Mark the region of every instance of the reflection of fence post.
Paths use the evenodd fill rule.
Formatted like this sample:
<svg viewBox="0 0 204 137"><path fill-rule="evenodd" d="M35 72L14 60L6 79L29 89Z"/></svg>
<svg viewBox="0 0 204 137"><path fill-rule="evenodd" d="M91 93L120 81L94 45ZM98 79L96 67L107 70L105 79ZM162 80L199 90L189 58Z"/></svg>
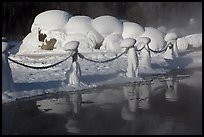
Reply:
<svg viewBox="0 0 204 137"><path fill-rule="evenodd" d="M77 62L78 50L79 42L77 41L73 41L66 43L63 48L67 51L67 50L71 50L75 51L75 52L72 57L72 63L71 67L66 73L66 77L68 81L69 84L74 85L78 85L80 82L81 71L79 63Z"/></svg>
<svg viewBox="0 0 204 137"><path fill-rule="evenodd" d="M8 48L9 46L7 42L2 42L2 90L5 91L12 91L14 90L13 85L14 84L12 76L11 69L8 62Z"/></svg>
<svg viewBox="0 0 204 137"><path fill-rule="evenodd" d="M126 72L127 77L138 77L138 57L135 50L134 45L136 42L136 40L131 38L126 38L128 39L124 39L121 43L121 47L124 48L126 48L128 51L128 61L127 74Z"/></svg>

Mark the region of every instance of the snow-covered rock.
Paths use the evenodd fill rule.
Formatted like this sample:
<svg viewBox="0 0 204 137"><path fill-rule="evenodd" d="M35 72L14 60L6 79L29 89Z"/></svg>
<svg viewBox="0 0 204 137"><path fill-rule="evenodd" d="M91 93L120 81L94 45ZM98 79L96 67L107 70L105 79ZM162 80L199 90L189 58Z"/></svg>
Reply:
<svg viewBox="0 0 204 137"><path fill-rule="evenodd" d="M63 29L64 29L66 33L71 34L75 34L75 33L87 35L87 37L93 41L97 44L99 44L103 41L103 37L93 28L91 24L92 18L91 18L87 16L73 16L73 18L72 16L64 27Z"/></svg>
<svg viewBox="0 0 204 137"><path fill-rule="evenodd" d="M113 33L105 37L104 41L103 42L101 47L99 48L103 50L120 51L121 49L120 44L122 40L123 39L121 35L119 34L117 34Z"/></svg>
<svg viewBox="0 0 204 137"><path fill-rule="evenodd" d="M132 22L123 22L123 31L122 35L124 39L127 38L132 38L136 39L144 33L144 27L143 27L140 25L136 23Z"/></svg>
<svg viewBox="0 0 204 137"><path fill-rule="evenodd" d="M163 48L166 44L164 40L165 34L162 32L152 27L145 27L145 31L142 35L141 37L147 37L151 39L151 42L149 43L149 47L154 50L159 50Z"/></svg>
<svg viewBox="0 0 204 137"><path fill-rule="evenodd" d="M122 36L123 28L123 23L119 20L116 18L115 17L106 15L107 16L101 16L96 18L91 21L91 23L94 29L101 34L104 38L110 34L114 33L117 34L121 34Z"/></svg>
<svg viewBox="0 0 204 137"><path fill-rule="evenodd" d="M197 48L201 46L202 46L202 34L193 34L185 36L185 38L190 46L191 45L193 46L191 47Z"/></svg>
<svg viewBox="0 0 204 137"><path fill-rule="evenodd" d="M31 31L33 31L39 28L45 30L52 30L61 29L68 21L71 16L71 14L65 11L59 10L50 10L43 12L37 15L35 18L31 28Z"/></svg>
<svg viewBox="0 0 204 137"><path fill-rule="evenodd" d="M184 37L182 37L177 39L178 50L181 51L185 51L183 50L189 49L187 48L191 45L193 48L197 48L202 46L202 34L190 34L192 35L188 35Z"/></svg>

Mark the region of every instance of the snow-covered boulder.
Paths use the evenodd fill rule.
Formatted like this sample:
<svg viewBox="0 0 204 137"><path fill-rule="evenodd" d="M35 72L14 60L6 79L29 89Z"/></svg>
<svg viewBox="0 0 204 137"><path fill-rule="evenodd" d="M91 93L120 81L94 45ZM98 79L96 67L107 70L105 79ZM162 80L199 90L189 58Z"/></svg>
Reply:
<svg viewBox="0 0 204 137"><path fill-rule="evenodd" d="M180 51L184 51L190 47L188 46L194 47L192 48L197 48L202 46L202 34L190 34L192 35L188 35L184 37L178 38L177 41L178 50Z"/></svg>
<svg viewBox="0 0 204 137"><path fill-rule="evenodd" d="M123 28L123 23L119 20L116 18L115 17L106 15L107 16L101 16L96 18L91 21L91 23L94 29L101 34L104 38L110 34L114 33L117 34L121 34L122 36Z"/></svg>
<svg viewBox="0 0 204 137"><path fill-rule="evenodd" d="M127 38L132 38L136 39L143 34L145 30L143 29L145 28L140 25L136 23L132 22L123 22L123 31L122 35L124 39Z"/></svg>
<svg viewBox="0 0 204 137"><path fill-rule="evenodd" d="M38 28L44 30L51 30L49 31L54 30L61 29L68 21L71 16L71 14L65 11L59 10L50 10L43 12L37 15L35 18L31 28L31 31L33 31L37 29L38 31Z"/></svg>
<svg viewBox="0 0 204 137"><path fill-rule="evenodd" d="M66 35L62 29L68 21L71 16L68 12L60 10L48 10L37 15L35 18L31 28L31 32L23 39L23 43L20 46L20 48L18 54L33 54L37 51L41 51L41 49L45 50L62 49L62 47L61 46L66 37Z"/></svg>
<svg viewBox="0 0 204 137"><path fill-rule="evenodd" d="M102 50L107 50L116 51L120 51L121 49L120 44L123 38L122 37L120 34L113 34L115 33L111 34L106 37L105 38L103 42L101 47L99 48Z"/></svg>
<svg viewBox="0 0 204 137"><path fill-rule="evenodd" d="M154 50L159 50L163 48L165 45L166 47L166 42L164 40L165 34L157 29L156 29L152 27L145 27L145 31L142 35L141 37L147 37L151 39L151 42L148 44L151 49ZM151 52L151 55L153 55L155 54Z"/></svg>
<svg viewBox="0 0 204 137"><path fill-rule="evenodd" d="M89 42L91 39L92 43L89 47L95 48L96 45L101 44L104 38L92 27L91 22L92 18L91 18L87 16L74 16L70 18L70 19L64 27L63 29L69 36L72 35L80 34L80 36L79 37L83 35L84 35L84 38L87 38L87 43L85 44L90 44ZM86 40L82 38L82 42L83 41ZM76 39L80 41L80 39L76 38ZM84 45L79 45L82 46Z"/></svg>
<svg viewBox="0 0 204 137"><path fill-rule="evenodd" d="M185 38L190 46L191 45L193 46L191 47L197 48L201 46L202 46L202 34L193 34L185 36Z"/></svg>

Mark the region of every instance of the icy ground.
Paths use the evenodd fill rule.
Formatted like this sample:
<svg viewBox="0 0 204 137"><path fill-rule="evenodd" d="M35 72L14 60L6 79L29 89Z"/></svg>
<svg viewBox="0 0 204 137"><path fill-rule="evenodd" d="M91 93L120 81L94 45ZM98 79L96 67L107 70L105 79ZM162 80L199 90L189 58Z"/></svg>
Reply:
<svg viewBox="0 0 204 137"><path fill-rule="evenodd" d="M102 86L107 85L116 85L122 83L145 81L148 77L157 74L165 74L170 71L174 69L188 69L193 68L202 67L202 49L197 50L193 49L189 49L179 53L179 57L175 60L169 61L164 60L163 56L158 54L152 57L152 68L139 68L139 78L127 78L125 73L127 68L127 55L124 55L117 59L113 61L106 63L96 63L90 62L86 60L78 58L82 73L81 82L80 86L74 87L70 85L63 85L63 83L66 79L65 75L66 71L70 68L72 60L71 58L64 62L52 68L40 70L34 69L30 69L16 64L10 61L9 62L12 72L13 78L15 85L14 84L15 91L10 93L6 92L2 93L2 103L13 101L17 99L31 97L51 93L56 93L62 91L74 91L79 92L84 89ZM67 56L55 56L44 58L37 57L33 58L17 56L11 52L10 57L21 62L29 65L38 66L52 64L61 60ZM95 51L90 53L82 53L88 58L104 60L111 58L120 53L112 52Z"/></svg>

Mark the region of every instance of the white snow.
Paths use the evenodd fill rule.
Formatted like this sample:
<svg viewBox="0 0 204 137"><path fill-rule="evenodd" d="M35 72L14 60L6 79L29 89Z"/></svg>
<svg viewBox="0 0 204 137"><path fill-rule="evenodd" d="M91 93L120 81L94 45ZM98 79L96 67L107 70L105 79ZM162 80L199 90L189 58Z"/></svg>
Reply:
<svg viewBox="0 0 204 137"><path fill-rule="evenodd" d="M115 17L106 15L107 16L101 16L96 18L91 21L91 23L93 27L94 29L95 27L95 30L101 34L104 38L110 34L114 33L119 34L123 35L122 34L123 30L123 23L119 20L116 18Z"/></svg>
<svg viewBox="0 0 204 137"><path fill-rule="evenodd" d="M123 39L121 34L117 34L113 33L111 34L110 34L107 36L105 38L103 42L101 47L99 48L102 50L107 50L116 51L120 51L121 49L120 44L122 40Z"/></svg>
<svg viewBox="0 0 204 137"><path fill-rule="evenodd" d="M44 30L54 30L62 28L68 21L71 16L72 15L67 12L60 10L49 10L44 12L43 12L36 16L34 20L34 23L32 24L31 31L35 29L36 27Z"/></svg>
<svg viewBox="0 0 204 137"><path fill-rule="evenodd" d="M143 27L135 23L129 22L122 22L116 18L111 16L103 16L92 19L86 16L78 16L70 18L71 14L56 10L47 13L37 15L34 25L37 22L40 27L41 25L42 32L47 34L47 39L56 38L58 43L54 44L56 48L51 51L43 50L38 45L43 43L38 41L38 32L36 28L32 27L32 30L36 29L36 31L31 31L24 39L19 47L19 52L10 54L9 57L25 64L37 66L41 66L53 64L65 58L65 56L70 55L69 49L74 49L78 46L78 52L82 54L87 58L95 60L105 60L113 58L117 56L123 52L122 48L124 49L130 47L129 51L116 60L104 63L94 63L78 57L77 62L72 63L72 58L54 67L42 70L30 69L16 64L6 59L6 57L3 52L7 44L2 42L2 63L7 60L9 64L9 66L5 67L6 72L10 67L14 83L14 92L2 92L2 102L14 101L19 98L23 98L64 91L75 91L80 92L80 90L107 85L116 85L124 83L143 81L145 77L154 74L163 74L177 68L186 69L198 67L202 67L202 50L195 50L188 49L188 45L192 45L192 47L202 47L202 34L194 34L177 39L178 51L179 55L178 58L174 58L169 62L164 59L163 54L155 54L155 56L150 56L150 52L144 48L141 52L135 52L134 48L136 47L135 40L139 42L142 37L146 37L150 39L149 41L143 41L143 45L147 46L149 43L149 47L154 50L160 50L167 44L164 39L165 35L166 34L152 27ZM42 29L46 18L51 17L50 22L53 18L53 23L49 22L47 28ZM148 108L148 104L145 100L142 104L138 105L141 107ZM96 50L95 48L96 44L102 44L101 49ZM140 93L142 98L149 95ZM124 110L124 112L129 111L136 111L130 108L130 110ZM58 21L54 20L59 17ZM132 104L130 100L129 104Z"/></svg>
<svg viewBox="0 0 204 137"><path fill-rule="evenodd" d="M132 38L136 39L143 34L145 30L143 29L145 28L140 25L136 23L132 22L123 22L123 30L122 35L124 39L127 38Z"/></svg>
<svg viewBox="0 0 204 137"><path fill-rule="evenodd" d="M142 35L141 37L147 37L151 39L151 42L149 43L149 47L154 50L158 50L163 48L166 44L164 40L165 34L162 32L152 27L145 27L145 31Z"/></svg>

